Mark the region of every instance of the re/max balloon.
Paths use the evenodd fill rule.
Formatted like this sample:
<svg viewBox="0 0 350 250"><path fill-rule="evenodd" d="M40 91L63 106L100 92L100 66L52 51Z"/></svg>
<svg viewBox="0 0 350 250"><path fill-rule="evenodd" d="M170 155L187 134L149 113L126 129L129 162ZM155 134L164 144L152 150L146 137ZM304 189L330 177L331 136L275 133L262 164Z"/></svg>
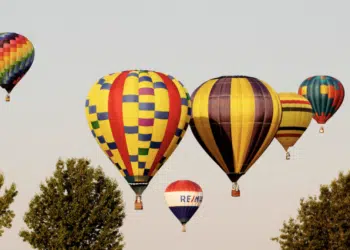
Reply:
<svg viewBox="0 0 350 250"><path fill-rule="evenodd" d="M277 93L266 83L256 78L244 76L224 76L208 80L196 89L192 95L192 111L191 128L194 135L199 143L208 154L222 169L233 183L232 196L240 196L240 193L237 182L241 176L245 174L256 161L263 153L273 140L281 120L281 105Z"/></svg>
<svg viewBox="0 0 350 250"><path fill-rule="evenodd" d="M168 75L158 72L143 70L130 70L108 75L102 78L92 86L86 101L86 115L90 129L98 144L128 182L136 194L135 209L139 210L143 209L141 196L151 180L179 144L186 131L190 119L191 101L186 89L179 81Z"/></svg>
<svg viewBox="0 0 350 250"><path fill-rule="evenodd" d="M165 193L165 199L169 207L172 212L182 224L182 231L185 232L186 230L186 223L191 219L198 209L202 202L203 198L203 192L200 186L196 183L192 181L188 180L180 180L172 183L166 188Z"/></svg>
<svg viewBox="0 0 350 250"><path fill-rule="evenodd" d="M313 117L315 121L319 124L324 125L335 114L342 104L345 96L345 91L343 86L341 82L335 78L330 76L322 75L310 77L303 81L299 88L298 94L302 95L308 99L312 106L313 112ZM321 126L320 133L324 133L324 128L325 127Z"/></svg>
<svg viewBox="0 0 350 250"><path fill-rule="evenodd" d="M10 101L10 94L14 88L18 83L24 76L30 68L34 60L34 48L31 42L25 37L19 34L13 33L0 33L0 86L7 91L6 102Z"/></svg>
<svg viewBox="0 0 350 250"><path fill-rule="evenodd" d="M282 119L276 135L276 138L286 151L286 159L289 160L290 158L290 154L288 151L289 147L295 146L294 145L301 137L308 127L312 119L312 108L310 103L307 99L302 96L295 93L279 93L279 97L282 107Z"/></svg>

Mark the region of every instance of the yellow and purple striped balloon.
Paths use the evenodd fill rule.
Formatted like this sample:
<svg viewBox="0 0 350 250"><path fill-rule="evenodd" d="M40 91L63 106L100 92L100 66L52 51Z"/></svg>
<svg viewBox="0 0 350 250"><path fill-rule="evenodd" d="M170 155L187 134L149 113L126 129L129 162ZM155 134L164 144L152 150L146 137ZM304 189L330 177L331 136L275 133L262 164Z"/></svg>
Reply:
<svg viewBox="0 0 350 250"><path fill-rule="evenodd" d="M273 140L279 126L281 119L281 105L277 93L266 83L256 78L245 76L223 76L207 81L197 88L192 95L192 110L191 129L198 142L209 155L224 171L233 183L232 196L240 196L240 193L237 182L240 177L245 174L263 153Z"/></svg>

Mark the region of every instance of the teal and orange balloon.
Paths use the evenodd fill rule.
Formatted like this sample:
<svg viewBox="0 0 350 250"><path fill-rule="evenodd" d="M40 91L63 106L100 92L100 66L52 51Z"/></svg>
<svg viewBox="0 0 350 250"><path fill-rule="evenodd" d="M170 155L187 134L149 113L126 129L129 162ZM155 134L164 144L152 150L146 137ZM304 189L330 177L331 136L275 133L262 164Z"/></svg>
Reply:
<svg viewBox="0 0 350 250"><path fill-rule="evenodd" d="M323 75L319 75L310 77L303 81L299 88L298 93L308 99L312 106L313 118L317 123L321 125L320 133L324 133L324 129L323 125L336 113L342 104L345 96L345 91L343 86L341 82L337 79L331 76Z"/></svg>
<svg viewBox="0 0 350 250"><path fill-rule="evenodd" d="M31 67L33 63L35 54L33 45L27 38L22 35L15 33L0 33L0 86L7 91L6 101L10 101L10 94Z"/></svg>
<svg viewBox="0 0 350 250"><path fill-rule="evenodd" d="M141 195L157 172L174 151L186 132L190 120L191 110L191 102L189 94L183 85L173 77L159 72L144 70L129 70L104 76L93 85L88 95L85 107L86 115L89 127L98 144L129 184L136 194L135 210L143 210Z"/></svg>

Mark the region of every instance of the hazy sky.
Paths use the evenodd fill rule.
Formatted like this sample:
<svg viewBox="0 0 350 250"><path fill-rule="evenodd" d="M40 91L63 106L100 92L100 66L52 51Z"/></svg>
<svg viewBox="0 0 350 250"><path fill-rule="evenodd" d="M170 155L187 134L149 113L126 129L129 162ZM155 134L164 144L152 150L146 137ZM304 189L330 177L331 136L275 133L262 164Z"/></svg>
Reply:
<svg viewBox="0 0 350 250"><path fill-rule="evenodd" d="M103 153L90 133L84 113L85 98L91 86L101 77L110 73L130 69L149 69L171 74L184 83L190 93L203 82L218 75L243 74L256 77L267 82L278 92L297 91L300 84L307 77L318 74L327 74L337 78L347 87L350 80L350 68L349 1L309 0L282 1L278 0L249 1L227 0L186 0L111 1L74 0L49 1L41 0L1 0L0 31L16 32L27 36L35 45L36 55L32 68L12 93L10 104L3 101L6 92L1 90L0 103L1 120L0 169L5 175L7 185L15 181L20 192L12 206L16 214L12 227L0 239L0 250L26 250L32 248L18 236L19 230L24 227L23 216L40 183L53 173L58 157L89 157L95 166L101 165L108 176L116 179L123 191L127 216L122 230L125 236L126 250L144 249L161 250L229 249L250 250L279 250L278 244L270 241L270 237L277 236L284 220L296 215L300 198L318 193L320 184L328 184L340 171L349 169L350 155L347 150L350 135L349 102L345 99L341 108L328 123L322 136L318 134L319 127L314 120L292 152L292 160L287 162L282 146L275 140L251 169L240 180L241 198L231 198L231 183L226 175L209 157L199 145L189 129L180 145L150 184L143 196L144 211L134 211L134 193L120 174ZM200 184L204 192L204 199L200 208L187 226L187 233L182 233L180 224L167 207L164 198L164 190L169 183L179 179L189 179Z"/></svg>

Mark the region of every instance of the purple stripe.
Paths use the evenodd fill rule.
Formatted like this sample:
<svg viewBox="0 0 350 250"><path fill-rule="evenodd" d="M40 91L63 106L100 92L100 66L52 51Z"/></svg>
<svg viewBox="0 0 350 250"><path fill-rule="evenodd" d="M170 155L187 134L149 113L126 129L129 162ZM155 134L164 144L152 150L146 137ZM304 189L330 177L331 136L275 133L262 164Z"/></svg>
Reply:
<svg viewBox="0 0 350 250"><path fill-rule="evenodd" d="M231 89L232 82L230 77L218 79L213 86L209 96L209 111L208 109L210 126L217 146L227 167L230 172L234 172L234 162L231 131L231 115L230 111Z"/></svg>
<svg viewBox="0 0 350 250"><path fill-rule="evenodd" d="M153 126L154 122L154 119L152 118L139 118L139 126Z"/></svg>
<svg viewBox="0 0 350 250"><path fill-rule="evenodd" d="M140 88L139 91L139 95L154 95L154 89L152 88Z"/></svg>
<svg viewBox="0 0 350 250"><path fill-rule="evenodd" d="M270 138L266 138L270 128L273 116L273 105L272 98L268 90L264 84L255 78L248 77L248 81L249 81L253 90L255 101L255 116L254 125L246 158L242 168L241 172L245 172L247 168L266 139L272 141L274 137Z"/></svg>

